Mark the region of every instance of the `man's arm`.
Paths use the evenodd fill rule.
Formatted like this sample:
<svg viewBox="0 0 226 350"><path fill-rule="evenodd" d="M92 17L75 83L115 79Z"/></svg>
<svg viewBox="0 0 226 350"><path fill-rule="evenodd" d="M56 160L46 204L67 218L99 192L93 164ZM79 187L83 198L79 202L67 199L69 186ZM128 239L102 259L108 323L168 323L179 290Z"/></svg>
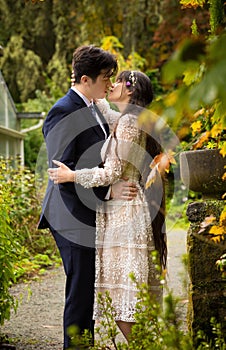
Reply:
<svg viewBox="0 0 226 350"><path fill-rule="evenodd" d="M110 199L117 199L128 200L128 201L132 200L136 197L138 190L135 183L134 183L127 181L129 179L122 179L115 183L116 184L111 185L111 188Z"/></svg>

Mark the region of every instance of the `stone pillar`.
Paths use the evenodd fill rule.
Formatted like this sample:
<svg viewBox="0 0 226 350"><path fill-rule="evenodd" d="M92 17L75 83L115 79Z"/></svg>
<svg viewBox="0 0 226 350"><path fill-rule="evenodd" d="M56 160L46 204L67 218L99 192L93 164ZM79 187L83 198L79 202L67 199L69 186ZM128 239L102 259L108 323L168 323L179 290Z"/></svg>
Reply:
<svg viewBox="0 0 226 350"><path fill-rule="evenodd" d="M187 215L190 222L187 239L188 259L188 271L190 280L188 314L188 327L195 339L198 330L202 329L206 333L209 338L213 337L210 323L210 319L214 316L218 323L221 323L226 335L226 281L222 279L221 272L217 270L216 262L226 250L225 241L218 243L209 240L206 235L207 232L199 233L201 228L200 224L204 221L205 217L212 215L218 220L225 203L220 200L204 200L199 202L195 202L188 205L187 211Z"/></svg>

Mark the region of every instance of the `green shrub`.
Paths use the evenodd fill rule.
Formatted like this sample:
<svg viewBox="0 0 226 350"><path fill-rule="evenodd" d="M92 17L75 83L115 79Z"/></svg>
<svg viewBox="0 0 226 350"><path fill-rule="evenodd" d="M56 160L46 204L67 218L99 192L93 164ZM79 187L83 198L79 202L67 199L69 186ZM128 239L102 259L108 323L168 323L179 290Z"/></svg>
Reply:
<svg viewBox="0 0 226 350"><path fill-rule="evenodd" d="M3 325L4 321L10 318L10 311L12 307L15 311L17 307L17 301L10 293L10 288L12 284L15 280L14 268L14 264L17 262L17 258L20 253L20 246L14 238L14 232L11 226L11 221L10 214L12 202L11 201L11 189L8 182L5 177L4 174L6 167L4 163L1 164L0 181L0 324Z"/></svg>
<svg viewBox="0 0 226 350"><path fill-rule="evenodd" d="M198 332L198 338L195 342L189 332L183 331L178 307L179 299L174 296L172 291L168 290L164 298L163 307L151 296L146 285L144 284L138 287L139 302L137 304L137 311L135 315L136 322L132 328L132 330L129 343L125 342L117 341L117 336L120 332L118 330L114 320L114 311L108 291L103 295L99 293L98 298L99 305L102 310L103 318L97 325L94 345L91 345L91 338L87 331L84 335L80 336L75 328L70 328L69 333L73 338L73 344L69 350L73 350L89 346L89 349L96 350L102 350L106 349L117 350L202 350L206 349L213 350L225 350L226 346L223 333L220 324L217 324L214 319L210 320L211 326L215 335L214 339L209 340L205 333L205 329Z"/></svg>
<svg viewBox="0 0 226 350"><path fill-rule="evenodd" d="M41 211L41 203L42 197L40 193L42 189L38 182L41 181L36 176L30 169L19 166L13 167L16 161L0 159L0 165L3 170L1 175L3 182L7 183L7 189L10 194L9 202L10 201L9 211L10 221L10 225L14 232L14 238L23 248L21 252L22 254L21 258L33 257L37 254L44 254L49 256L49 257L54 255L58 252L54 241L48 230L43 230L41 231L37 229L39 219ZM37 191L38 185L39 187L38 194Z"/></svg>
<svg viewBox="0 0 226 350"><path fill-rule="evenodd" d="M17 302L10 294L10 286L20 278L37 274L41 270L52 265L56 262L60 261L59 254L54 241L48 230L40 232L37 228L39 217L41 211L40 200L37 195L36 190L36 176L29 169L21 167L17 164L17 160L13 159L6 160L2 158L0 160L0 260L0 324L4 324L4 320L9 319L11 307L16 311Z"/></svg>

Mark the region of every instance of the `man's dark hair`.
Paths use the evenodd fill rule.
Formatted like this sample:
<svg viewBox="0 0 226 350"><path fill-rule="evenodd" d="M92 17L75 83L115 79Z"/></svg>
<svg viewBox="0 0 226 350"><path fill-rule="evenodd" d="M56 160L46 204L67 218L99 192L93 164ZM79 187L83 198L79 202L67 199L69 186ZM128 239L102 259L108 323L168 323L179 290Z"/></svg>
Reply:
<svg viewBox="0 0 226 350"><path fill-rule="evenodd" d="M76 49L73 54L72 67L74 73L75 83L80 83L81 77L85 75L89 76L94 82L99 75L104 72L106 77L112 76L116 74L118 68L116 59L114 55L100 48L93 45L89 45L85 46L82 46Z"/></svg>

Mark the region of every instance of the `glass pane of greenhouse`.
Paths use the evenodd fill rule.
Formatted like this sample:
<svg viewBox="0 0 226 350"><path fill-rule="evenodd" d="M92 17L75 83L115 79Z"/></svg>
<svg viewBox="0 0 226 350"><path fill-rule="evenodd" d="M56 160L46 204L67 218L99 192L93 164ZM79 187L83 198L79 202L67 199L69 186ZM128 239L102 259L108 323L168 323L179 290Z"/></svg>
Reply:
<svg viewBox="0 0 226 350"><path fill-rule="evenodd" d="M0 156L6 156L6 152L7 138L5 135L0 134Z"/></svg>
<svg viewBox="0 0 226 350"><path fill-rule="evenodd" d="M22 162L23 164L23 143L24 135L20 131L20 125L19 121L17 117L17 111L9 91L0 70L0 156L7 157L5 158L12 157L21 157Z"/></svg>

